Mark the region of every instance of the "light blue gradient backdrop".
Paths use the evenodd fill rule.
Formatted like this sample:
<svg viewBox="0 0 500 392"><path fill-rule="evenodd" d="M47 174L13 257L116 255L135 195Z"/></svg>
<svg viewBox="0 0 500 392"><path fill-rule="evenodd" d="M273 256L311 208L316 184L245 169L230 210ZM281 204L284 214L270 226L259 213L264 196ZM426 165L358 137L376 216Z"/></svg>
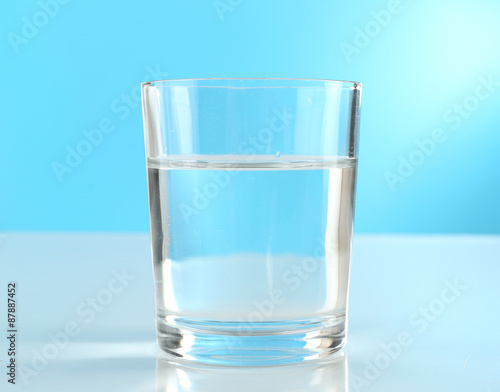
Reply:
<svg viewBox="0 0 500 392"><path fill-rule="evenodd" d="M1 178L0 207L0 230L51 230L146 231L148 227L146 181L140 106L131 98L125 110L127 97L151 69L162 71L145 79L212 77L284 77L349 79L364 83L356 220L355 231L375 233L500 233L500 121L499 117L500 97L500 2L492 0L450 1L379 1L351 2L279 0L233 0L220 18L212 0L181 0L129 2L117 1L72 1L53 9L45 22L37 0L3 3L0 15L1 118L0 151ZM57 177L52 162L65 163L67 147L75 148L85 137L82 131L94 128L106 117L115 126L72 171ZM443 129L447 138L407 177L391 187L386 178L388 171L397 175L401 157L420 159L413 140L429 138L436 127ZM34 18L42 27L23 43L12 45L13 33L20 35L24 24ZM341 43L354 45L358 28L372 33L350 57L343 54ZM459 125L446 112L466 100L470 109ZM486 99L486 89L480 88L481 100L470 98L479 86L480 77L497 81ZM381 27L373 12L392 8L399 10Z"/></svg>

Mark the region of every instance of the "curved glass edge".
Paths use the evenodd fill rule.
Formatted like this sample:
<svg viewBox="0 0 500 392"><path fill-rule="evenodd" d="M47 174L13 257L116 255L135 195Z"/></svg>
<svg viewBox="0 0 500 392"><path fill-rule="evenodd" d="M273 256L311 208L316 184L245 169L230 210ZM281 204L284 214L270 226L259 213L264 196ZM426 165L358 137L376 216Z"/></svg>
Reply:
<svg viewBox="0 0 500 392"><path fill-rule="evenodd" d="M176 87L180 86L185 87L193 87L232 88L290 88L334 86L351 89L361 90L362 86L360 82L344 80L324 79L290 78L194 78L190 79L169 79L149 81L140 84L143 89L150 86L157 87ZM226 84L218 84L216 83L226 82ZM210 85L214 83L218 85Z"/></svg>

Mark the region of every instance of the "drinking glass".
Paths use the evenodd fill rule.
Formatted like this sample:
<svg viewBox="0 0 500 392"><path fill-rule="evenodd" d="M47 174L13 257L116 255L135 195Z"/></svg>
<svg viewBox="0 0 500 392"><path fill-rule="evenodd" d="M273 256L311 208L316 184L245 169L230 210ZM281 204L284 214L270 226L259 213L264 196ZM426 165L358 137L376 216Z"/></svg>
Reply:
<svg viewBox="0 0 500 392"><path fill-rule="evenodd" d="M160 347L173 357L194 362L227 365L278 365L326 358L343 347L346 337L346 321L356 176L361 85L357 82L304 79L225 79L154 80L142 84L143 113L149 197L151 239L155 287L157 336Z"/></svg>
<svg viewBox="0 0 500 392"><path fill-rule="evenodd" d="M335 356L335 360L326 362L318 362L312 361L299 366L294 366L291 372L289 366L249 367L237 367L204 365L200 366L194 363L181 363L172 360L162 352L157 354L156 369L156 392L260 392L264 391L281 392L348 392L348 360L344 353ZM362 383L354 384L355 388ZM357 392L357 387L353 391Z"/></svg>

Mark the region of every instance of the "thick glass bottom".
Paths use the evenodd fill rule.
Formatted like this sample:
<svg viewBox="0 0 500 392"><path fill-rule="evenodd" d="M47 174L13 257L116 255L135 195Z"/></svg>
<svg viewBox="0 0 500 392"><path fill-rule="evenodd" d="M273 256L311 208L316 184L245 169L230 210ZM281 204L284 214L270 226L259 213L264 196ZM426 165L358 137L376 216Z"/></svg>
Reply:
<svg viewBox="0 0 500 392"><path fill-rule="evenodd" d="M282 365L317 360L324 360L333 355L344 346L346 338L346 321L345 314L333 317L325 317L313 319L280 321L253 323L224 322L188 319L176 316L169 316L157 319L157 336L160 347L175 360L230 366L259 366Z"/></svg>

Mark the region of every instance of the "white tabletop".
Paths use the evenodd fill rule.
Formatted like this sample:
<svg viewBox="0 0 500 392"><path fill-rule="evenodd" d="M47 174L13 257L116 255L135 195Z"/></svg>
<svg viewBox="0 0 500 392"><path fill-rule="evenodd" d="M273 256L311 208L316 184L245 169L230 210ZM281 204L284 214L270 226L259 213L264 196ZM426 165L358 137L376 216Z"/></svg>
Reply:
<svg viewBox="0 0 500 392"><path fill-rule="evenodd" d="M1 391L142 391L385 391L463 391L492 392L500 390L500 339L498 335L500 290L500 236L355 236L350 291L349 336L344 356L340 356L335 363L262 368L192 367L168 363L155 344L153 284L148 235L142 234L90 234L4 233L0 238L0 321ZM16 328L17 371L16 385L9 385L5 367L8 362L7 284L15 280L17 313Z"/></svg>

